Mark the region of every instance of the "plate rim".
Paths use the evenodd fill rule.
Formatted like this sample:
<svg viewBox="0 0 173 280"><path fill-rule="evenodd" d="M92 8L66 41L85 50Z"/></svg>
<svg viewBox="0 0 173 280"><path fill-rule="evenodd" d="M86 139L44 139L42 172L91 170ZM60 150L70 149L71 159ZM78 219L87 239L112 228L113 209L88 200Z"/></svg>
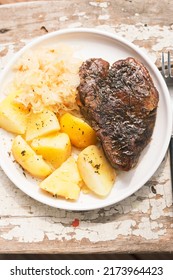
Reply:
<svg viewBox="0 0 173 280"><path fill-rule="evenodd" d="M71 33L89 33L109 38L120 42L124 45L129 47L133 50L149 64L156 77L160 82L163 88L165 97L164 101L165 101L166 105L168 121L166 135L165 134L166 141L164 141L164 145L162 148L162 152L159 156L153 168L149 170L149 171L145 177L141 179L138 189L132 191L130 190L123 196L117 201L112 202L108 204L104 203L104 199L101 199L101 205L93 206L88 208L84 207L77 207L78 205L74 208L75 202L70 204L66 207L62 207L57 204L57 205L45 202L44 199L37 198L37 192L36 195L31 195L28 191L21 187L19 183L7 172L7 168L3 165L3 161L0 156L0 165L3 170L5 174L15 185L15 186L21 190L30 197L37 201L49 206L59 209L74 211L89 211L102 208L107 207L120 202L130 196L141 188L152 176L156 171L160 165L167 151L171 135L172 129L172 110L170 104L171 100L168 88L161 74L154 63L151 60L140 48L125 38L111 32L102 30L99 30L95 28L65 28L42 35L33 39L13 55L13 56L8 62L4 68L0 73L0 83L6 75L6 74L11 68L15 61L21 57L21 55L31 48L45 40L53 38L57 36L63 35Z"/></svg>

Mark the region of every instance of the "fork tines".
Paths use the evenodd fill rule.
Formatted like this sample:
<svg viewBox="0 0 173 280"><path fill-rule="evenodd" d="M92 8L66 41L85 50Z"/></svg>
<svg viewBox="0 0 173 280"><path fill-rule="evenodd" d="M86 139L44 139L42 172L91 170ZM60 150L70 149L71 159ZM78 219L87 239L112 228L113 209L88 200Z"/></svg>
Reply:
<svg viewBox="0 0 173 280"><path fill-rule="evenodd" d="M170 78L172 79L173 77L173 64L171 64L171 52L169 51L166 53L162 52L162 74L165 79ZM165 58L166 56L166 60Z"/></svg>

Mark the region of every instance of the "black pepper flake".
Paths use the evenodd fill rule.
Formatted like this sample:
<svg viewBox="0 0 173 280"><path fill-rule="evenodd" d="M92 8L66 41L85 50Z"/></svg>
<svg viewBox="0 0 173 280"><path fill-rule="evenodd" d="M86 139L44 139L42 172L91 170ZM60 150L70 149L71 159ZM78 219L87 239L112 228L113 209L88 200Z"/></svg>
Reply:
<svg viewBox="0 0 173 280"><path fill-rule="evenodd" d="M97 164L93 167L96 168L98 170L100 168L100 164Z"/></svg>
<svg viewBox="0 0 173 280"><path fill-rule="evenodd" d="M22 156L25 156L26 155L26 151L24 149L21 153Z"/></svg>
<svg viewBox="0 0 173 280"><path fill-rule="evenodd" d="M94 167L96 170L93 172L100 174L99 172L100 166L100 164L96 164Z"/></svg>

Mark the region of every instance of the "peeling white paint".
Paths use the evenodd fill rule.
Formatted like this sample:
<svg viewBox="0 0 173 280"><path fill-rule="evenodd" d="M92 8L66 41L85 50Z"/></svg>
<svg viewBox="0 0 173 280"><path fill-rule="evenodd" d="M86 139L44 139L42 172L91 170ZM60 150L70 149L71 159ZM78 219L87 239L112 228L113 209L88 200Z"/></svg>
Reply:
<svg viewBox="0 0 173 280"><path fill-rule="evenodd" d="M73 16L75 16L82 17L86 15L86 13L84 12L77 12L79 13L74 13Z"/></svg>
<svg viewBox="0 0 173 280"><path fill-rule="evenodd" d="M138 200L134 201L134 205L133 203L134 209L136 209L136 212L140 212L146 214L147 214L150 208L150 204L148 199L144 199L146 200Z"/></svg>
<svg viewBox="0 0 173 280"><path fill-rule="evenodd" d="M77 12L79 13L74 13L73 16L76 16L83 19L89 19L89 18L88 14L87 16L85 12Z"/></svg>
<svg viewBox="0 0 173 280"><path fill-rule="evenodd" d="M0 229L6 229L4 230L0 230L0 237L7 240L13 240L14 238L22 242L42 242L45 236L50 240L56 240L63 241L64 239L69 240L74 237L78 240L82 240L82 238L87 238L92 242L114 240L120 236L134 235L146 239L156 239L165 234L166 230L160 220L159 218L165 216L169 217L172 212L171 210L165 213L164 209L168 206L167 201L162 198L156 200L154 194L151 195L150 187L146 186L142 188L132 196L117 204L107 208L99 210L78 213L55 209L35 201L16 188L4 174L2 170L0 170L0 178L1 176L0 187L1 190L0 195L0 217L11 217L9 218L2 218L0 221ZM164 180L165 173L160 175L159 180L160 184L155 187L158 194L164 194L165 189L171 191L168 183L164 185L161 184ZM79 218L79 225L76 229L72 226L72 222L75 218ZM138 223L135 219L136 212L137 214L142 216ZM13 209L13 213L11 213L11 209Z"/></svg>
<svg viewBox="0 0 173 280"><path fill-rule="evenodd" d="M104 8L108 8L108 7L110 4L110 2L99 2L101 3L97 2L89 2L89 5L96 7Z"/></svg>
<svg viewBox="0 0 173 280"><path fill-rule="evenodd" d="M0 46L0 52L4 50L5 50L5 44L1 45Z"/></svg>
<svg viewBox="0 0 173 280"><path fill-rule="evenodd" d="M150 222L150 219L148 218L142 218L141 220L142 222L138 224L138 229L133 230L133 234L139 236L140 236L148 240L153 239L157 239L161 236L165 234L166 230L167 229L160 229L157 222Z"/></svg>
<svg viewBox="0 0 173 280"><path fill-rule="evenodd" d="M159 25L151 26L144 26L144 24L140 23L139 23L135 25L119 24L113 26L105 25L107 24L95 26L97 29L104 30L106 31L115 33L120 36L124 37L131 42L132 42L139 46L144 53L148 54L148 55L153 62L155 62L158 58L158 52L165 48L168 49L172 49L173 36L173 32L171 31L169 26L164 26L162 29ZM153 48L148 50L145 48L140 46L144 43L143 42L147 40L152 40L150 39L155 40L155 44L151 47ZM140 44L141 41L141 45Z"/></svg>
<svg viewBox="0 0 173 280"><path fill-rule="evenodd" d="M74 228L71 226L63 226L60 222L56 223L50 223L49 219L42 219L37 218L30 220L26 219L22 219L22 221L20 221L20 225L18 225L19 221L18 219L12 218L10 224L12 228L9 231L2 234L0 232L0 237L8 240L12 240L15 238L21 242L38 242L43 240L45 234L49 240L70 240L74 235L77 240L81 240L84 238L88 238L92 242L112 240L116 239L120 235L131 235L133 232L132 228L137 225L135 221L129 219L123 222L119 221L115 222L116 223L108 222L107 221L106 226L102 223L91 223L81 222L80 227ZM0 227L4 227L8 223L0 221Z"/></svg>
<svg viewBox="0 0 173 280"><path fill-rule="evenodd" d="M82 23L80 22L75 22L70 24L69 23L68 28L75 28L83 26L82 25Z"/></svg>
<svg viewBox="0 0 173 280"><path fill-rule="evenodd" d="M69 20L68 19L68 17L66 16L61 16L60 18L59 16L59 21L62 22Z"/></svg>
<svg viewBox="0 0 173 280"><path fill-rule="evenodd" d="M88 238L92 242L114 240L120 235L124 236L133 235L147 239L157 239L161 236L165 234L166 230L161 223L154 222L150 221L150 219L146 217L141 219L141 221L138 225L135 220L131 219L126 219L122 221L107 222L106 225L103 223L92 223L81 221L79 228L74 228L70 225L64 227L59 221L53 223L47 218L43 218L23 219L19 219L11 218L10 224L12 228L8 232L0 233L0 237L8 240L12 240L15 238L21 242L39 242L44 240L45 234L49 240L57 240L62 241L63 239L68 240L75 237L76 240L81 240L84 238ZM4 227L9 224L6 222L0 221L0 227Z"/></svg>
<svg viewBox="0 0 173 280"><path fill-rule="evenodd" d="M41 14L39 16L40 19L44 18L44 16L45 15Z"/></svg>
<svg viewBox="0 0 173 280"><path fill-rule="evenodd" d="M7 47L7 52L6 56L0 57L0 70L2 70L6 64L8 60L9 62L12 57L13 57L14 53L14 44L12 43L8 44L5 44L1 45L1 49L0 51L2 51L6 49Z"/></svg>
<svg viewBox="0 0 173 280"><path fill-rule="evenodd" d="M98 25L95 27L96 29L105 31L115 33L115 27L104 24L100 25Z"/></svg>
<svg viewBox="0 0 173 280"><path fill-rule="evenodd" d="M99 15L98 19L101 20L107 20L111 17L110 16L109 14L104 14L106 15Z"/></svg>

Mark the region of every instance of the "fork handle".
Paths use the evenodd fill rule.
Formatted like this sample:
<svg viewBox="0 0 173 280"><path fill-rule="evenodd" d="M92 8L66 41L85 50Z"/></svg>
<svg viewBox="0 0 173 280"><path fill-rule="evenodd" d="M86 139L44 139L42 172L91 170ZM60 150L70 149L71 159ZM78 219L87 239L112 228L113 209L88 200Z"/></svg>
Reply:
<svg viewBox="0 0 173 280"><path fill-rule="evenodd" d="M171 178L172 190L173 188L173 136L171 136L170 145L169 144L170 154L170 160L171 174Z"/></svg>

